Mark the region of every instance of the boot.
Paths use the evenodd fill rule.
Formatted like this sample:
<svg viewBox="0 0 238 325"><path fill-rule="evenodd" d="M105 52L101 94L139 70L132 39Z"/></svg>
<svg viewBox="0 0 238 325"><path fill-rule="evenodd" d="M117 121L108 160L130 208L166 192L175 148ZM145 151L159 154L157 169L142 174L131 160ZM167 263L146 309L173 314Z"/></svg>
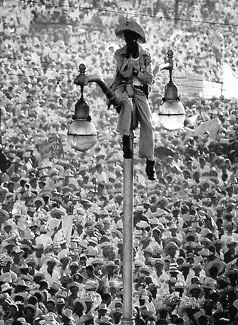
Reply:
<svg viewBox="0 0 238 325"><path fill-rule="evenodd" d="M146 169L145 169L148 179L153 181L156 180L155 162L156 161L149 160L147 159L146 165Z"/></svg>
<svg viewBox="0 0 238 325"><path fill-rule="evenodd" d="M131 146L130 137L126 135L123 135L122 139L123 149L123 157L126 159L132 159L132 153Z"/></svg>

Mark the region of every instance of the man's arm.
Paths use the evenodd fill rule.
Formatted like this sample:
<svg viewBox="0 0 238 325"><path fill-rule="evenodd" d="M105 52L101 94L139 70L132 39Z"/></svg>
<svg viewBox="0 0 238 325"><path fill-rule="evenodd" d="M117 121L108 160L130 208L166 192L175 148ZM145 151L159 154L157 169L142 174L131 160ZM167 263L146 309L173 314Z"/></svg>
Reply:
<svg viewBox="0 0 238 325"><path fill-rule="evenodd" d="M136 77L142 84L149 85L153 83L153 76L152 71L151 58L149 54L147 55L143 55L144 61L144 66L143 66L138 69L137 69L136 65L134 68L134 72L133 72Z"/></svg>
<svg viewBox="0 0 238 325"><path fill-rule="evenodd" d="M116 61L117 70L121 75L122 77L126 78L130 78L134 75L142 84L149 85L153 83L153 76L152 72L151 57L150 55L147 51L146 54L142 54L143 56L144 66L140 67L136 61L130 58L128 59L126 58L116 51L114 57Z"/></svg>
<svg viewBox="0 0 238 325"><path fill-rule="evenodd" d="M127 78L132 78L133 68L133 66L131 60L126 58L116 51L115 56L114 56L116 61L117 71L119 72L122 77Z"/></svg>

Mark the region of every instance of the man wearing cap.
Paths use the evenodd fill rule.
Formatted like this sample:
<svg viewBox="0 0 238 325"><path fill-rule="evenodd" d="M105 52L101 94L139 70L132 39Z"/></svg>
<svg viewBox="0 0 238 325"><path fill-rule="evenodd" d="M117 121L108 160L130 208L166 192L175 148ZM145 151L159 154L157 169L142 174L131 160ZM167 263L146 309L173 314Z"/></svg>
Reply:
<svg viewBox="0 0 238 325"><path fill-rule="evenodd" d="M140 158L147 158L146 172L149 180L156 180L156 175L154 167L155 163L154 158L154 128L152 124L151 113L148 101L148 90L153 81L153 78L151 64L151 57L148 51L143 49L138 44L139 40L143 43L146 42L144 30L139 24L132 20L125 20L116 28L115 32L118 37L124 38L126 45L115 52L115 58L117 66L116 75L111 87L114 92L115 90L116 97L120 99L123 104L119 113L119 118L117 127L117 131L122 134L123 150L123 155L126 160L132 158L132 152L130 146L130 138L129 138L131 126L135 129L137 127L136 122L132 120L133 105L131 102L131 97L136 105L136 113L137 117L140 122L140 133L139 154Z"/></svg>

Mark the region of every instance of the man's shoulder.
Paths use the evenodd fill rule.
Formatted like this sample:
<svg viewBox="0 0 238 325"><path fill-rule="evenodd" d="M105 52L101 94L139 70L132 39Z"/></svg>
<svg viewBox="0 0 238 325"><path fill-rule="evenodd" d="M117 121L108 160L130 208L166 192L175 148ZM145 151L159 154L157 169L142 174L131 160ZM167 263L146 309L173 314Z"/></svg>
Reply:
<svg viewBox="0 0 238 325"><path fill-rule="evenodd" d="M150 53L149 49L146 48L141 46L140 44L139 47L141 56L142 55L150 56Z"/></svg>

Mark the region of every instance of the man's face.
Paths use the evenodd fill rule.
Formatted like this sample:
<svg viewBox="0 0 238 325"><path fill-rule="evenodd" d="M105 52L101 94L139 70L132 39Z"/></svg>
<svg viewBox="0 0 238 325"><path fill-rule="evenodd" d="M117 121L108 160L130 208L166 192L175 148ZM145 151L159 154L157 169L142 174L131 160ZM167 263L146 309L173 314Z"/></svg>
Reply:
<svg viewBox="0 0 238 325"><path fill-rule="evenodd" d="M3 202L5 197L5 192L0 192L0 202Z"/></svg>
<svg viewBox="0 0 238 325"><path fill-rule="evenodd" d="M48 270L51 271L54 269L55 265L56 264L52 262L48 262Z"/></svg>
<svg viewBox="0 0 238 325"><path fill-rule="evenodd" d="M129 30L125 30L124 33L124 37L125 41L127 44L131 44L133 42L137 41L138 37L137 33L134 32Z"/></svg>
<svg viewBox="0 0 238 325"><path fill-rule="evenodd" d="M36 209L40 208L41 206L42 208L42 202L40 201L36 201L35 204Z"/></svg>
<svg viewBox="0 0 238 325"><path fill-rule="evenodd" d="M4 229L6 233L10 233L12 229L13 228L9 225L6 225L4 228Z"/></svg>
<svg viewBox="0 0 238 325"><path fill-rule="evenodd" d="M49 313L50 312L54 312L54 304L51 302L47 302L46 306Z"/></svg>

